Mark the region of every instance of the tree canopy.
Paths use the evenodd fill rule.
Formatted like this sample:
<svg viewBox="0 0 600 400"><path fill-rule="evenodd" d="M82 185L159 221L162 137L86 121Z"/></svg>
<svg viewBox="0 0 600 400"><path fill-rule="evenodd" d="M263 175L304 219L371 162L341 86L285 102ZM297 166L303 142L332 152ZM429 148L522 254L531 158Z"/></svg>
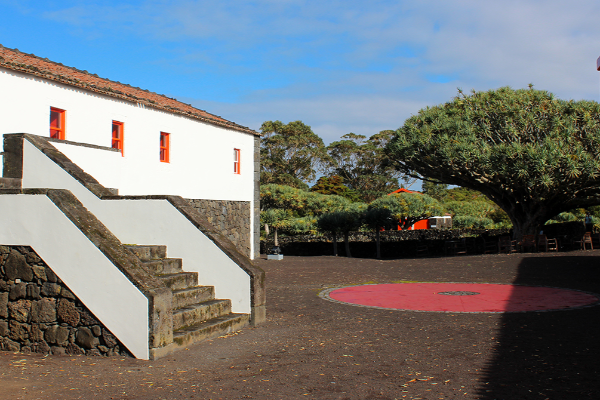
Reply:
<svg viewBox="0 0 600 400"><path fill-rule="evenodd" d="M444 211L443 206L435 199L425 194L417 193L397 193L395 194L387 195L377 199L369 204L369 209L386 209L390 211L391 217L398 221L402 229L407 229L417 221L438 215L442 215Z"/></svg>
<svg viewBox="0 0 600 400"><path fill-rule="evenodd" d="M314 185L310 189L311 192L314 192L327 195L336 195L344 197L354 202L360 201L358 193L344 185L342 177L336 175L329 177L320 177Z"/></svg>
<svg viewBox="0 0 600 400"><path fill-rule="evenodd" d="M325 195L307 191L283 185L270 184L261 186L260 193L261 209L282 209L289 210L293 215L302 217L305 216L320 215L327 212L342 211L352 208L352 202L343 197L335 195Z"/></svg>
<svg viewBox="0 0 600 400"><path fill-rule="evenodd" d="M385 147L393 136L393 131L387 130L374 135L367 139L366 136L350 133L342 136L341 140L331 143L327 148L328 157L327 164L330 172L342 178L346 186L358 193L362 201L369 202L380 196L385 195L397 189L399 185L398 180L402 175L399 171L394 168L393 164L385 153Z"/></svg>
<svg viewBox="0 0 600 400"><path fill-rule="evenodd" d="M322 139L313 132L310 126L306 125L300 121L296 121L285 124L280 121L265 121L261 127L262 138L261 143L261 165L260 184L280 184L305 189L309 188L305 182L313 180L316 176L316 170L326 156L325 148Z"/></svg>
<svg viewBox="0 0 600 400"><path fill-rule="evenodd" d="M356 208L353 210L338 211L324 214L318 219L317 223L319 230L332 232L334 239L334 255L337 255L337 240L336 236L338 232L342 233L344 237L345 249L347 257L352 257L349 245L349 233L360 228L362 224L361 212Z"/></svg>
<svg viewBox="0 0 600 400"><path fill-rule="evenodd" d="M529 89L514 90L507 87L485 92L473 92L469 95L462 93L446 104L427 108L405 121L388 146L389 154L395 159L400 170L413 176L464 187L481 192L506 212L510 218L517 238L524 234L534 234L545 221L563 211L578 207L600 204L600 104L590 101L567 101L558 99L546 91L535 90L530 85Z"/></svg>
<svg viewBox="0 0 600 400"><path fill-rule="evenodd" d="M422 192L434 198L439 201L444 201L448 193L448 185L441 183L437 183L430 181L423 181L422 186Z"/></svg>
<svg viewBox="0 0 600 400"><path fill-rule="evenodd" d="M261 224L268 226L273 217L277 217L277 227L280 233L296 234L317 231L317 217L323 214L351 210L359 211L367 206L361 203L354 203L343 197L335 195L326 195L282 185L268 184L260 187L261 211ZM269 210L281 210L285 213L273 212Z"/></svg>

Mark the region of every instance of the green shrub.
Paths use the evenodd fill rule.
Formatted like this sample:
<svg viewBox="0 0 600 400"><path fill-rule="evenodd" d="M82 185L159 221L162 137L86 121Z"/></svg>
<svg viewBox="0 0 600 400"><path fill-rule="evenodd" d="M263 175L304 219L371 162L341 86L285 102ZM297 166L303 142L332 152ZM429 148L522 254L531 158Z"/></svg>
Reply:
<svg viewBox="0 0 600 400"><path fill-rule="evenodd" d="M496 227L493 220L489 218L472 216L468 215L461 215L453 217L453 228L464 229L492 229Z"/></svg>

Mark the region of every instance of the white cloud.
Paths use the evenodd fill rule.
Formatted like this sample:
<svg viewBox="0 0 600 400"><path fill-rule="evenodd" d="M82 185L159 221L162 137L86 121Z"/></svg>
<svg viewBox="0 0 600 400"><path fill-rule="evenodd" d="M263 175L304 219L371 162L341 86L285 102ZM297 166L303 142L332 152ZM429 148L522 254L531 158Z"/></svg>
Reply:
<svg viewBox="0 0 600 400"><path fill-rule="evenodd" d="M350 132L370 136L386 129L396 129L401 126L405 118L419 109L426 106L425 102L418 103L390 98L376 96L368 97L356 96L352 98L346 97L330 97L309 99L290 99L233 104L209 102L191 99L182 99L195 106L221 116L239 124L247 126L258 131L262 122L269 120L280 120L285 123L300 120L312 127L313 131L327 143L337 140L343 135Z"/></svg>
<svg viewBox="0 0 600 400"><path fill-rule="evenodd" d="M299 119L308 124L328 142L350 131L370 135L384 129L395 129L422 107L450 100L456 93L456 88L486 90L508 85L519 89L532 82L536 88L552 91L562 98L598 99L598 74L595 70L595 60L600 54L600 26L597 22L600 6L597 1L585 0L567 2L558 0L454 1L370 1L248 0L215 2L184 0L99 3L76 2L46 11L45 17L108 36L113 28L128 41L156 42L156 68L165 68L187 80L188 92L170 95L200 106L241 124L258 129L262 121L277 119L286 122ZM219 87L235 92L230 103L210 102L223 97L216 93ZM440 83L430 82L431 77L447 77ZM201 93L202 99L192 100L194 93ZM154 90L151 80L145 87Z"/></svg>

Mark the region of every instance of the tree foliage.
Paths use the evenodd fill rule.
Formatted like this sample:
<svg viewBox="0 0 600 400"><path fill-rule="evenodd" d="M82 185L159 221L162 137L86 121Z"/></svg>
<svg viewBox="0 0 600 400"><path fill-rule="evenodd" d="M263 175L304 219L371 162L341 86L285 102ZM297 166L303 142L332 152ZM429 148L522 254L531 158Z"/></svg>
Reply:
<svg viewBox="0 0 600 400"><path fill-rule="evenodd" d="M340 211L349 209L353 207L353 203L349 200L343 197L335 195L325 195L307 191L283 185L268 184L260 187L260 194L261 208L266 209L275 208L289 210L293 215L298 217L309 216L317 216L329 212Z"/></svg>
<svg viewBox="0 0 600 400"><path fill-rule="evenodd" d="M428 179L461 186L481 192L494 202L508 214L513 225L515 237L536 233L540 225L553 216L575 207L600 204L600 104L589 101L562 101L547 92L532 89L516 90L505 87L497 90L466 95L459 91L459 95L446 104L424 109L406 121L388 147L390 153L397 161L400 169L415 176L422 176Z"/></svg>
<svg viewBox="0 0 600 400"><path fill-rule="evenodd" d="M367 140L365 136L352 133L342 136L342 140L334 142L327 146L328 160L328 167L330 172L343 178L345 185L358 193L362 201L369 202L376 198L389 193L397 189L399 185L398 179L402 176L385 153L385 148L394 134L392 130L386 130L372 136Z"/></svg>
<svg viewBox="0 0 600 400"><path fill-rule="evenodd" d="M502 210L494 203L488 200L486 197L480 196L473 200L451 201L443 202L447 212L451 214L453 218L453 228L459 228L486 229L492 229L510 227L510 221L506 213Z"/></svg>
<svg viewBox="0 0 600 400"><path fill-rule="evenodd" d="M480 192L473 190L461 187L453 187L455 188L448 189L445 194L445 201L491 201L484 195Z"/></svg>
<svg viewBox="0 0 600 400"><path fill-rule="evenodd" d="M404 192L381 197L369 204L369 209L386 209L390 211L392 217L398 221L402 229L407 229L417 221L434 216L444 214L444 207L435 199L425 194L417 193L406 193Z"/></svg>
<svg viewBox="0 0 600 400"><path fill-rule="evenodd" d="M496 209L495 204L487 201L474 200L472 201L449 201L444 203L447 212L449 212L453 217L458 216L471 216L481 218L485 218Z"/></svg>
<svg viewBox="0 0 600 400"><path fill-rule="evenodd" d="M453 218L453 228L462 229L490 229L494 228L494 222L492 219L485 217L479 217L468 215L458 215Z"/></svg>
<svg viewBox="0 0 600 400"><path fill-rule="evenodd" d="M274 242L275 246L278 246L278 230L286 227L290 218L291 214L288 210L271 208L273 209L262 210L260 214L260 221L261 225L265 226L267 231L267 236L269 227L273 228L274 234Z"/></svg>
<svg viewBox="0 0 600 400"><path fill-rule="evenodd" d="M360 212L355 208L354 210L338 211L325 214L318 219L317 224L320 231L331 232L334 238L334 255L337 255L337 234L342 233L344 237L345 249L347 257L352 257L349 245L349 232L357 230L362 226L362 217Z"/></svg>
<svg viewBox="0 0 600 400"><path fill-rule="evenodd" d="M448 194L448 185L446 184L429 181L424 181L422 184L422 189L423 193L428 195L434 198L439 201L443 202Z"/></svg>
<svg viewBox="0 0 600 400"><path fill-rule="evenodd" d="M593 226L596 230L600 229L600 206L591 206L586 209L582 208L578 208L563 212L555 216L548 220L545 224L549 224L569 222L579 221L584 222L587 215L589 213L591 217Z"/></svg>
<svg viewBox="0 0 600 400"><path fill-rule="evenodd" d="M306 182L314 179L319 168L326 155L325 149L322 139L313 132L310 126L306 125L300 121L296 121L284 124L280 121L267 121L262 124L261 129L262 136L260 153L261 157L261 173L260 180L261 184L281 184L304 189L308 189Z"/></svg>
<svg viewBox="0 0 600 400"><path fill-rule="evenodd" d="M261 186L260 198L261 200L261 222L264 227L262 216L265 211L272 210L284 210L286 214L278 228L280 232L291 234L314 233L317 231L317 219L321 214L353 210L352 211L359 212L367 206L361 203L354 203L346 198L335 195L327 195L303 190L283 185L270 184Z"/></svg>
<svg viewBox="0 0 600 400"><path fill-rule="evenodd" d="M281 228L285 226L287 220L291 217L291 213L289 211L281 209L269 209L263 210L260 214L260 220L261 224L267 224L274 228Z"/></svg>
<svg viewBox="0 0 600 400"><path fill-rule="evenodd" d="M379 260L381 257L380 234L381 229L390 229L398 225L399 221L393 217L392 212L386 208L370 208L364 213L363 218L365 224L375 232L376 240L376 256Z"/></svg>
<svg viewBox="0 0 600 400"><path fill-rule="evenodd" d="M344 197L350 200L355 202L360 201L359 195L356 191L349 188L344 183L343 178L337 175L329 177L320 177L316 183L310 189L311 192L314 192L327 195L336 195Z"/></svg>

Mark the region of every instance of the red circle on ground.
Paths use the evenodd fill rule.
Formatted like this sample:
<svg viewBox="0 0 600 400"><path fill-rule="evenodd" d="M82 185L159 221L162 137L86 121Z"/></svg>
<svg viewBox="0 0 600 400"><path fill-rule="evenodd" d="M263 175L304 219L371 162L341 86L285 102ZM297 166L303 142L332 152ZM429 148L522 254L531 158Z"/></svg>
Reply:
<svg viewBox="0 0 600 400"><path fill-rule="evenodd" d="M600 300L598 296L580 291L556 288L527 286L504 284L450 283L397 283L353 286L330 290L325 296L334 301L372 307L391 309L422 311L455 312L487 312L492 313L560 310L586 306L596 303Z"/></svg>

